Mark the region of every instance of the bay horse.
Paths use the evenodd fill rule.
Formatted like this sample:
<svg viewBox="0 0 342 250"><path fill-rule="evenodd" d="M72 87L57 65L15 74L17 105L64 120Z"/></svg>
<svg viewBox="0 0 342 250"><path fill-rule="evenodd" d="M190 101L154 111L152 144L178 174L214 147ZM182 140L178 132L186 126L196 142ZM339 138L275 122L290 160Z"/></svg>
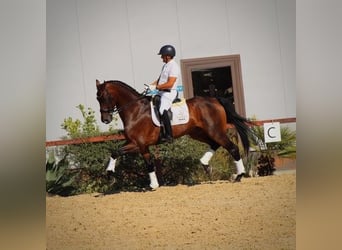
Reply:
<svg viewBox="0 0 342 250"><path fill-rule="evenodd" d="M123 154L132 153L140 153L143 157L149 173L150 181L150 187L153 189L159 188L159 184L155 173L154 166L149 150L149 146L159 144L160 127L153 124L151 114L150 98L143 94L138 93L134 88L120 81L114 80L101 82L96 79L97 95L97 99L100 105L101 121L106 124L111 123L113 113L118 113L123 123L126 142L120 149L112 152L107 169L114 172L116 159ZM232 156L237 170L237 175L234 182L240 182L245 173L245 169L240 154L238 146L233 143L228 137L226 133L227 123L233 124L239 135L244 149L248 154L249 148L249 142L248 135L250 131L249 125L251 122L236 113L232 105L228 99L221 98L196 96L186 100L189 112L189 121L185 124L172 126L173 136L175 138L187 135L194 139L205 143L209 145L210 149L204 154L200 160L203 166L208 166L210 160L216 150L221 146L225 148Z"/></svg>

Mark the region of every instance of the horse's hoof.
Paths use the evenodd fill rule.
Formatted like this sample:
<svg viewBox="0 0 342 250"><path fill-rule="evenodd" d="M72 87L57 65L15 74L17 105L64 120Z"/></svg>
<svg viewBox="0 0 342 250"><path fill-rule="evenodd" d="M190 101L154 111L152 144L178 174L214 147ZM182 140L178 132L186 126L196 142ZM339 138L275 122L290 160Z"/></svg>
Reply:
<svg viewBox="0 0 342 250"><path fill-rule="evenodd" d="M212 173L212 167L211 166L202 164L203 167L206 174L210 177Z"/></svg>
<svg viewBox="0 0 342 250"><path fill-rule="evenodd" d="M241 182L242 177L246 176L245 175L245 173L240 173L242 174L237 175L234 181L233 182L233 183L240 182Z"/></svg>
<svg viewBox="0 0 342 250"><path fill-rule="evenodd" d="M152 185L151 183L150 188L153 190L155 190L160 187L158 186L160 185L156 184Z"/></svg>
<svg viewBox="0 0 342 250"><path fill-rule="evenodd" d="M149 186L150 187L146 188L146 191L150 191L151 192L156 191L159 189L157 188L153 188Z"/></svg>

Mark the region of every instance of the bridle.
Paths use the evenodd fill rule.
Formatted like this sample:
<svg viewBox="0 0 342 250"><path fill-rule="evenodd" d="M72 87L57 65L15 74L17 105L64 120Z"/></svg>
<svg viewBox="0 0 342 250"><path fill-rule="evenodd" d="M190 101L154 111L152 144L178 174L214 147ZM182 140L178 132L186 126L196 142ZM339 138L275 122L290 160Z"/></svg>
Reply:
<svg viewBox="0 0 342 250"><path fill-rule="evenodd" d="M121 111L118 111L116 107L113 108L109 109L100 109L100 112L103 113L107 113L112 114L117 112L117 113Z"/></svg>
<svg viewBox="0 0 342 250"><path fill-rule="evenodd" d="M120 113L121 111L125 109L129 106L141 99L145 98L149 90L145 89L138 98L133 100L126 104L118 108L115 104L114 107L105 109L100 108L100 112L103 113L107 113L111 114L111 115ZM101 95L97 97L98 99L102 97L105 91L106 93L107 91L107 89L105 89L101 94ZM106 100L107 102L109 101L107 100ZM107 97L106 99L108 99Z"/></svg>
<svg viewBox="0 0 342 250"><path fill-rule="evenodd" d="M106 109L100 108L100 112L103 113L107 113L112 114L116 111L116 107L115 106L112 108ZM98 96L97 97L98 100L100 100L101 96L102 98L105 93L108 94L107 90L105 88L103 92L102 90L102 93ZM110 102L111 97L107 98L105 98L105 102Z"/></svg>

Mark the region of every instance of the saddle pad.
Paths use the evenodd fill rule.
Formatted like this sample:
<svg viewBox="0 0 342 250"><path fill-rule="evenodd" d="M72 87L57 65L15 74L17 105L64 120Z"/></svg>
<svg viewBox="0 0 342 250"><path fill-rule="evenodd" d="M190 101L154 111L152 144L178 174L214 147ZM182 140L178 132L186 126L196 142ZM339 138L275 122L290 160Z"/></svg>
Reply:
<svg viewBox="0 0 342 250"><path fill-rule="evenodd" d="M178 125L187 123L189 120L189 114L188 107L184 98L182 98L180 102L175 103L171 105L172 116L171 125ZM160 126L160 123L155 113L152 102L150 102L151 108L152 119L153 123L157 126Z"/></svg>

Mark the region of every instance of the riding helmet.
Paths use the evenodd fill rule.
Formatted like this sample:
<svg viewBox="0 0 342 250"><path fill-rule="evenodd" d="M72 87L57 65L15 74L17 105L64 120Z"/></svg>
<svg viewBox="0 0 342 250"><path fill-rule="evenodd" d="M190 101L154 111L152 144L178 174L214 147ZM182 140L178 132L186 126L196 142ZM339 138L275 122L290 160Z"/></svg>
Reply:
<svg viewBox="0 0 342 250"><path fill-rule="evenodd" d="M171 45L165 45L162 47L161 48L158 54L159 55L168 55L172 57L174 57L176 55L176 51L174 47Z"/></svg>

